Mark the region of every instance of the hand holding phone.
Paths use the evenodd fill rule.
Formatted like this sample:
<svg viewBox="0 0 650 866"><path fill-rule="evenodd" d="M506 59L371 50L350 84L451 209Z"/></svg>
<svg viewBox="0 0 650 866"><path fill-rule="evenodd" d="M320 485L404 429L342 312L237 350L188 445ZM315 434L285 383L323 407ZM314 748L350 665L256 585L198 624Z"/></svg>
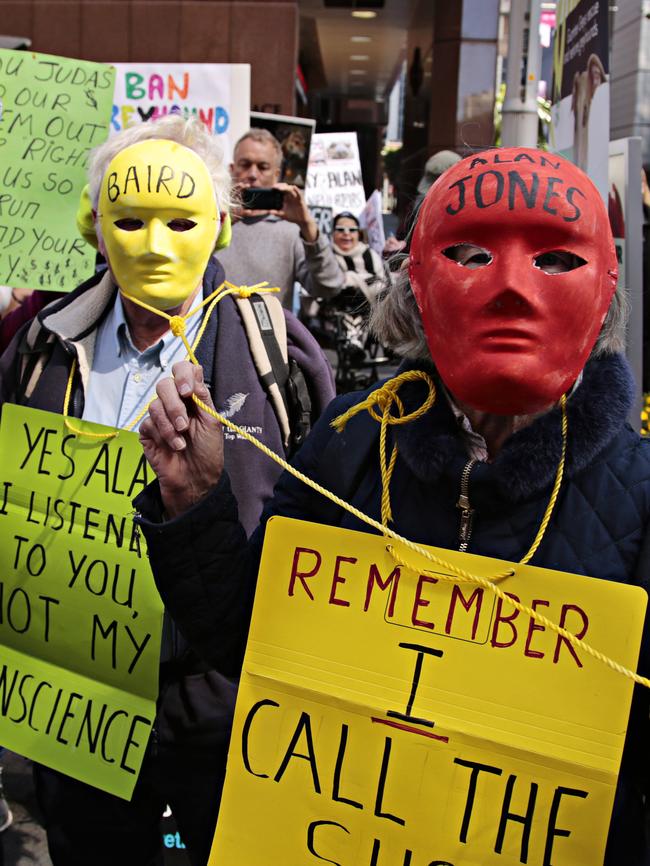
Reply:
<svg viewBox="0 0 650 866"><path fill-rule="evenodd" d="M281 190L270 188L262 188L249 187L241 189L241 198L243 207L250 210L281 210L283 206L283 194Z"/></svg>

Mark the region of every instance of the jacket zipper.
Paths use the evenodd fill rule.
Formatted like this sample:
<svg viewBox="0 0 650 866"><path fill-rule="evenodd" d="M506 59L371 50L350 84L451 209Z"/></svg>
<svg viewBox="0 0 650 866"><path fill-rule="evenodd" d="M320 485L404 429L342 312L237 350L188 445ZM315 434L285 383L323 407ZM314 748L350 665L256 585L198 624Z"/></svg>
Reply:
<svg viewBox="0 0 650 866"><path fill-rule="evenodd" d="M460 494L456 506L461 512L459 532L459 551L466 552L471 538L475 510L471 507L469 499L469 479L472 469L478 460L470 459L465 465L462 472L460 482Z"/></svg>

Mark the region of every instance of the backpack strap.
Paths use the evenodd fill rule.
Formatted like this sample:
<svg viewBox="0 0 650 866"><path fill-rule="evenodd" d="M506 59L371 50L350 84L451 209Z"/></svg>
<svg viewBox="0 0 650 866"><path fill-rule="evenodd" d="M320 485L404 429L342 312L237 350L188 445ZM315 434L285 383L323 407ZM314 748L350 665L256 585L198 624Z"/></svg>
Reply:
<svg viewBox="0 0 650 866"><path fill-rule="evenodd" d="M295 359L289 359L285 313L280 300L270 294L263 298L260 294L254 294L247 298L234 297L244 325L256 370L273 406L280 428L285 451L289 457L297 451L304 441L311 428L312 414L312 403L305 375Z"/></svg>
<svg viewBox="0 0 650 866"><path fill-rule="evenodd" d="M366 271L376 277L376 272L370 248L366 248L363 253L363 258L364 264Z"/></svg>
<svg viewBox="0 0 650 866"><path fill-rule="evenodd" d="M352 271L354 272L356 270L355 265L353 260L351 256L344 255L343 257L348 271Z"/></svg>
<svg viewBox="0 0 650 866"><path fill-rule="evenodd" d="M278 299L270 295L265 298L256 293L247 298L234 296L246 333L254 363L261 381L268 394L278 420L285 449L289 449L291 438L291 426L286 394L286 388L289 372L286 326L283 309Z"/></svg>
<svg viewBox="0 0 650 866"><path fill-rule="evenodd" d="M37 385L53 350L55 339L54 334L49 334L43 329L39 320L36 316L25 330L17 348L17 353L19 360L18 381L16 398L18 403L22 404L29 400Z"/></svg>

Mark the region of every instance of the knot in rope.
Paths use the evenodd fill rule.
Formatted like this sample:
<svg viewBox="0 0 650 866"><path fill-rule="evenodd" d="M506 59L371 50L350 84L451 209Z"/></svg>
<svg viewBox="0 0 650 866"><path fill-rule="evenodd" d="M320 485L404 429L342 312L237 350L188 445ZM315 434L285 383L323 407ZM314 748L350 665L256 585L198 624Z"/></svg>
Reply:
<svg viewBox="0 0 650 866"><path fill-rule="evenodd" d="M250 286L242 285L238 287L226 282L226 285L233 288L240 298L250 298L253 293L276 293L280 291L280 287L271 287L268 285L268 281L263 281Z"/></svg>
<svg viewBox="0 0 650 866"><path fill-rule="evenodd" d="M425 414L435 402L436 390L433 380L426 372L418 370L404 372L389 380L382 386L374 391L363 401L357 404L333 420L330 425L339 433L343 431L348 421L360 412L366 410L377 421L382 424L404 424L416 420ZM428 394L423 404L412 412L404 415L404 406L397 392L403 383L420 379L428 385ZM398 406L399 415L392 414L391 409L394 403ZM381 410L381 414L377 414L377 409Z"/></svg>
<svg viewBox="0 0 650 866"><path fill-rule="evenodd" d="M433 380L425 371L413 370L402 373L386 382L383 386L372 392L366 399L333 420L330 425L339 433L343 431L349 419L366 409L373 419L380 423L380 466L382 481L381 516L384 528L393 519L389 493L390 482L397 458L397 443L393 444L391 455L388 460L386 452L387 426L409 423L423 416L435 402L436 390ZM428 393L424 402L420 407L409 413L405 413L404 405L397 392L403 383L422 379L428 386ZM391 411L393 404L396 404L399 414L394 416ZM382 411L378 414L377 409Z"/></svg>
<svg viewBox="0 0 650 866"><path fill-rule="evenodd" d="M177 315L171 317L169 321L170 329L172 333L175 337L183 336L185 334L185 330L186 326L185 317Z"/></svg>

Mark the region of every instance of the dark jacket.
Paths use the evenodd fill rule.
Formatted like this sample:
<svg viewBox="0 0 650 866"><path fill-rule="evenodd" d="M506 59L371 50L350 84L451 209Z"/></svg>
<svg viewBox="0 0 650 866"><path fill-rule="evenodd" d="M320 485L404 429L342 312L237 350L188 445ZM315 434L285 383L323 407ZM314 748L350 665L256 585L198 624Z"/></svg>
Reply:
<svg viewBox="0 0 650 866"><path fill-rule="evenodd" d="M650 443L641 439L626 422L633 394L630 374L625 360L616 356L589 362L582 383L568 402L569 440L565 476L553 516L532 564L647 587L650 578L647 526L650 515ZM368 532L366 525L285 473L264 513L262 525L244 550L242 529L236 524L236 510L225 476L210 496L182 517L165 524L156 523L161 514L153 492L143 494L138 503L154 571L161 593L191 640L217 665L234 668L241 657L242 626L250 608L265 522L274 513ZM514 561L521 559L534 539L547 505L561 453L560 413L554 410L510 437L492 463L478 463L470 475L469 499L476 512L469 552ZM460 477L467 457L456 419L442 397L424 417L402 427L390 428L389 438L398 441L399 454L390 488L395 530L419 543L458 549ZM330 428L329 421L365 396L356 394L334 400L294 462L299 469L376 519L380 519L381 480L379 468L378 425L365 411L351 420L340 436ZM606 860L608 866L641 866L646 855L642 796L648 781L648 691L636 689ZM399 390L407 412L423 404L425 386L415 381ZM646 640L639 669L647 675L649 669ZM193 556L187 557L188 539L192 538Z"/></svg>

